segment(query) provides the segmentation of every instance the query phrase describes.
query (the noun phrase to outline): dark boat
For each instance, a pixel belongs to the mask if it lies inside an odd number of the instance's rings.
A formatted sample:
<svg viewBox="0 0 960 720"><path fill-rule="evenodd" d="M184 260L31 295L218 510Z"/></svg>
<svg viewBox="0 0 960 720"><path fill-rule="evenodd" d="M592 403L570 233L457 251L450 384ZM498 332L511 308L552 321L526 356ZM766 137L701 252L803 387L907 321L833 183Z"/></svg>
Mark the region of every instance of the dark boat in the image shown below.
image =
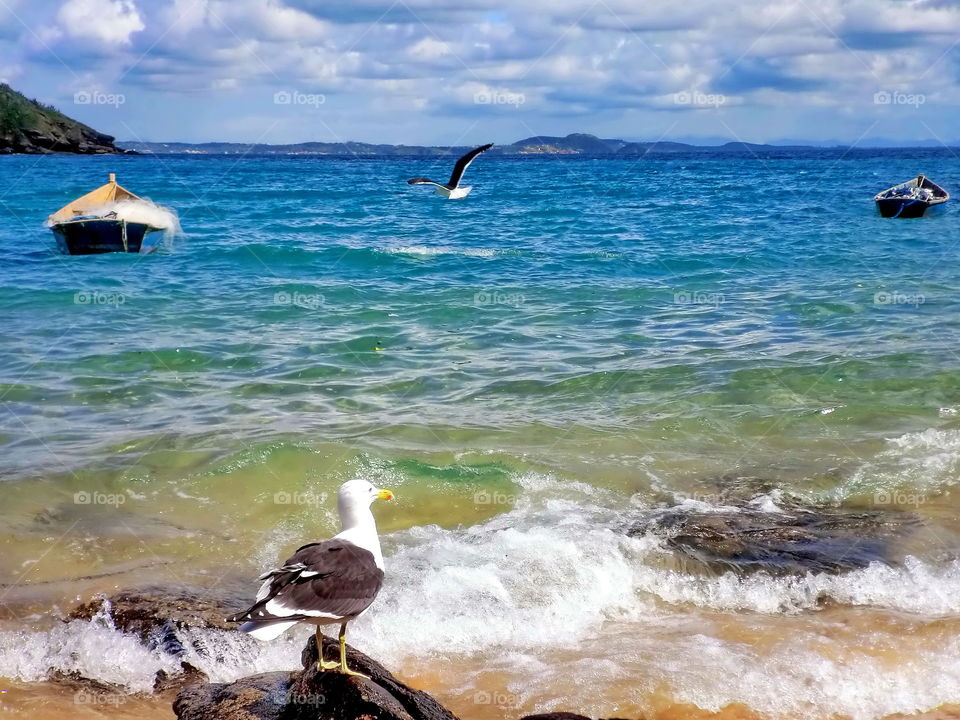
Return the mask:
<svg viewBox="0 0 960 720"><path fill-rule="evenodd" d="M950 198L949 193L944 189L921 174L916 178L894 186L877 194L874 198L882 217L914 218L922 217L928 208L944 203Z"/></svg>
<svg viewBox="0 0 960 720"><path fill-rule="evenodd" d="M144 222L135 222L118 215L118 208L124 208L126 203L142 202L141 198L117 184L114 173L110 173L108 183L73 201L49 217L48 223L57 239L58 245L63 252L73 255L95 254L113 252L146 253L155 249L155 245L145 244L143 239L147 233L164 230Z"/></svg>

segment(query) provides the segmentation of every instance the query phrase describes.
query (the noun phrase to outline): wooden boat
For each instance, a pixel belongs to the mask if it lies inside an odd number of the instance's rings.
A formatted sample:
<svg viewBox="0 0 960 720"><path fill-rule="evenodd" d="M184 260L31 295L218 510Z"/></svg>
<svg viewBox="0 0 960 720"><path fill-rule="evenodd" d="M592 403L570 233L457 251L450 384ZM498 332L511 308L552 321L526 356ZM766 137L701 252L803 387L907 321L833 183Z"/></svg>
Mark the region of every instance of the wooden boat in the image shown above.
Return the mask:
<svg viewBox="0 0 960 720"><path fill-rule="evenodd" d="M76 199L48 217L48 223L56 237L60 249L67 254L80 255L119 252L139 253L151 251L156 247L143 242L146 234L164 229L142 222L133 222L120 217L115 209L118 203L143 200L117 183L114 173L110 173L108 183Z"/></svg>
<svg viewBox="0 0 960 720"><path fill-rule="evenodd" d="M880 212L883 217L917 218L923 216L927 209L945 202L951 197L947 191L921 174L916 178L894 186L877 194L874 198Z"/></svg>

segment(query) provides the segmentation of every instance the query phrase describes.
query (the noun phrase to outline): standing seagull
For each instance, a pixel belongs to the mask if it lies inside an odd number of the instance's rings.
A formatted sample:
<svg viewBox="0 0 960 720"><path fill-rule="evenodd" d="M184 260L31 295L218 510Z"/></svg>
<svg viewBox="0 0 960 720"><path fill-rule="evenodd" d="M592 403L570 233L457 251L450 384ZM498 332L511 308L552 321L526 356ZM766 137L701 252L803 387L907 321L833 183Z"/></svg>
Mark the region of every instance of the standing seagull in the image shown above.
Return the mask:
<svg viewBox="0 0 960 720"><path fill-rule="evenodd" d="M460 187L459 184L465 171L475 157L493 147L493 142L473 149L457 160L448 184L443 184L424 178L414 178L407 180L408 184L431 184L436 186L436 193L451 199L459 199L467 196L471 190L471 186Z"/></svg>
<svg viewBox="0 0 960 720"><path fill-rule="evenodd" d="M338 491L338 510L343 530L331 539L304 545L279 568L264 573L258 578L264 581L252 606L247 610L227 618L227 622L243 622L239 629L260 640L271 640L299 622L317 625L318 670L336 670L347 675L363 675L348 669L346 662L346 625L368 608L380 590L384 576L382 555L375 522L369 506L377 499L391 500L392 491L378 489L367 481L358 479L345 482ZM340 663L324 661L321 626L340 623Z"/></svg>

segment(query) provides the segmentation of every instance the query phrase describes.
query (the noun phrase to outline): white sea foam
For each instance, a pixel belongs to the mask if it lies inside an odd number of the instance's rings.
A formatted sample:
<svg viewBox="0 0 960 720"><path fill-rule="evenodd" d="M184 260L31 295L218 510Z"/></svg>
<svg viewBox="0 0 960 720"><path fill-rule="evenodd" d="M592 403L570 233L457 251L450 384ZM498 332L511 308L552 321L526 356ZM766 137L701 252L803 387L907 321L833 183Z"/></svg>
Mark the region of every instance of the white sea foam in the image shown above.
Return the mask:
<svg viewBox="0 0 960 720"><path fill-rule="evenodd" d="M743 577L736 574L696 575L680 571L669 561L670 553L657 536L627 537L622 531L631 510L595 504L585 506L566 490L544 485L542 490L522 494L513 510L478 526L462 529L418 527L391 536L397 548L387 563L388 578L377 604L376 619L360 618L356 633L380 656L399 663L409 636L416 633L419 651L468 653L506 644L529 649L563 643L564 634L596 627L613 618L642 620L654 606L696 607L712 611L750 611L768 614L795 613L821 608L826 598L843 605L876 607L928 615L960 614L960 560L934 562L909 556L901 567L877 564L842 574L811 573L776 577L762 572ZM693 510L702 503L687 501Z"/></svg>
<svg viewBox="0 0 960 720"><path fill-rule="evenodd" d="M458 255L470 257L492 257L498 253L495 249L483 248L458 248L447 246L441 246L431 247L420 245L411 245L409 246L398 246L382 248L381 251L386 253L419 256Z"/></svg>
<svg viewBox="0 0 960 720"><path fill-rule="evenodd" d="M157 671L176 672L180 665L173 658L147 649L133 636L117 632L103 613L89 622L75 621L58 626L48 631L24 632L0 631L0 676L28 681L39 681L47 678L54 669L67 673L76 672L86 677L117 685L131 692L150 691Z"/></svg>
<svg viewBox="0 0 960 720"><path fill-rule="evenodd" d="M960 430L946 430L929 429L919 432L909 433L888 440L885 448L869 461L865 463L846 481L838 487L835 499L841 501L853 496L862 495L872 496L903 492L910 492L932 496L955 484L960 476Z"/></svg>
<svg viewBox="0 0 960 720"><path fill-rule="evenodd" d="M709 621L698 627L662 616L653 623L629 627L629 638L605 631L580 640L583 658L575 663L533 663L513 656L490 665L519 678L510 687L532 711L543 712L574 709L591 717L622 714L623 697L642 707L650 695L667 696L676 702L688 702L713 712L738 702L771 718L814 718L847 717L857 720L873 720L895 713L914 713L956 698L960 690L960 646L954 640L937 649L916 651L912 662L890 663L882 655L902 643L899 638L887 636L865 640L876 652L850 653L840 651L813 628L798 629L788 636L759 647L747 642L737 642L711 634ZM597 688L623 687L621 697L606 701ZM621 651L613 662L602 657L614 649Z"/></svg>
<svg viewBox="0 0 960 720"><path fill-rule="evenodd" d="M116 686L130 693L151 691L158 671L174 674L181 672L181 661L185 661L207 673L212 682L226 682L255 673L298 668L305 638L310 634L308 628L289 632L279 640L265 645L241 633L197 628L181 631L178 636L187 652L180 658L157 649L151 650L144 646L138 636L115 630L106 613L102 612L91 621L73 620L46 630L24 631L0 631L0 676L31 682L44 680L54 672L73 673Z"/></svg>
<svg viewBox="0 0 960 720"><path fill-rule="evenodd" d="M960 614L960 562L908 558L900 568L878 564L840 575L822 574L776 577L761 573L743 577L732 573L696 576L673 569L661 540L655 536L628 537L621 531L633 511L625 500L617 507L603 491L553 484L549 476L524 475L524 491L511 511L471 528L420 527L392 535L396 549L387 560L387 581L374 611L355 623L352 642L390 665L401 666L415 655L420 659L485 655L485 670L517 678L508 688L533 710L574 709L596 717L616 714L617 708L598 704L597 687L621 685L624 677L639 678L633 691L636 702L667 686L674 698L714 710L738 701L775 716L825 717L840 713L861 720L923 709L960 696L960 640L932 649L917 649L909 662L895 666L858 647L859 640L830 640L812 615L803 637L786 631L774 648L759 649L710 631L710 626L694 627L693 618L731 617L730 613L757 613L764 623L800 623L827 600L871 612L911 613L919 619ZM908 654L913 648L894 634L885 639L865 638L864 644L891 642ZM576 646L583 660L559 662L555 654ZM758 507L774 512L778 497L774 494L759 500Z"/></svg>
<svg viewBox="0 0 960 720"><path fill-rule="evenodd" d="M635 576L635 585L638 591L649 593L673 605L691 605L712 610L727 611L750 611L764 613L795 613L820 607L826 599L850 606L869 606L920 614L945 616L960 613L960 563L954 561L932 566L914 557L908 557L901 568L874 563L865 568L842 574L812 573L797 576L773 577L762 573L741 577L731 572L707 577L695 576L677 571L641 566Z"/></svg>
<svg viewBox="0 0 960 720"><path fill-rule="evenodd" d="M785 511L780 504L783 500L783 492L780 490L774 490L765 493L750 500L748 504L752 509L767 513L781 513Z"/></svg>

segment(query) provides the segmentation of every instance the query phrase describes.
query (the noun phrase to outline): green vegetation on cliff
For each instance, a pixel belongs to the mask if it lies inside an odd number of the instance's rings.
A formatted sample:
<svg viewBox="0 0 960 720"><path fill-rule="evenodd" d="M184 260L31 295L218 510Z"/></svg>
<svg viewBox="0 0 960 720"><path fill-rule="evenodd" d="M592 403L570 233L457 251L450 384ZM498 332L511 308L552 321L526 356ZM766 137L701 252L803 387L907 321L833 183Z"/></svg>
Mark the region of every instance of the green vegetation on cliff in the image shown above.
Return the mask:
<svg viewBox="0 0 960 720"><path fill-rule="evenodd" d="M114 139L68 117L55 108L29 99L5 84L0 84L0 153L26 153L39 154L55 152L89 154L114 153L119 151L113 144Z"/></svg>

